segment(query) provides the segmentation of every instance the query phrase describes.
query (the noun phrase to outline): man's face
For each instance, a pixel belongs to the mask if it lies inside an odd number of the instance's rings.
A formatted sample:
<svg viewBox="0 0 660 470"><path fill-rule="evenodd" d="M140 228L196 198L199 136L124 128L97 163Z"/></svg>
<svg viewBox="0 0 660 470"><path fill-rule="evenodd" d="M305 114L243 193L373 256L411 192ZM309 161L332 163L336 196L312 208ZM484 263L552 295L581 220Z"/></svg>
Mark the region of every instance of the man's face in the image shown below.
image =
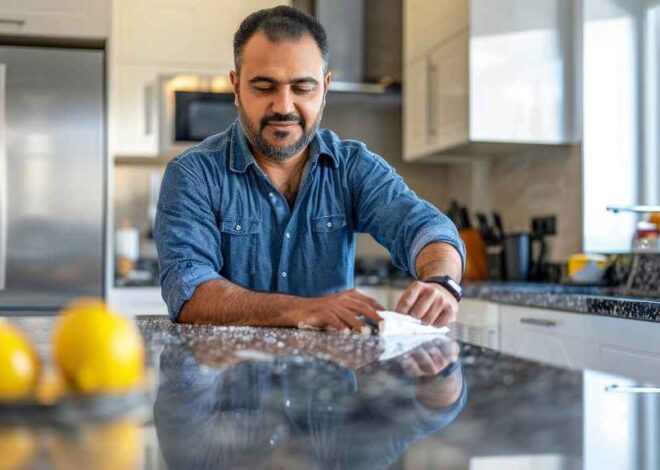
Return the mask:
<svg viewBox="0 0 660 470"><path fill-rule="evenodd" d="M258 32L247 41L240 58L240 77L234 72L230 73L241 125L249 141L259 152L268 157L280 160L285 160L300 153L310 142L320 122L331 74L324 74L324 63L320 50L310 34L297 39L283 39L277 42L271 42L264 33Z"/></svg>

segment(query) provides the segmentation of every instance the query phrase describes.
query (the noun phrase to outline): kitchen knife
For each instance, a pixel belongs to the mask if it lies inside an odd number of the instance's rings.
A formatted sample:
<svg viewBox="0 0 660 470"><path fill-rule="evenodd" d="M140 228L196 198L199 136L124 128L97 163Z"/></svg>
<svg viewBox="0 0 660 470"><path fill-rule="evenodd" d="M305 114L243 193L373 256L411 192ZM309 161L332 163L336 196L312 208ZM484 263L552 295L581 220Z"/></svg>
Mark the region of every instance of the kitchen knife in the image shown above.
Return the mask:
<svg viewBox="0 0 660 470"><path fill-rule="evenodd" d="M501 217L499 213L495 211L494 210L492 214L493 216L494 222L496 230L496 236L498 237L498 241L502 241L504 237L504 231Z"/></svg>

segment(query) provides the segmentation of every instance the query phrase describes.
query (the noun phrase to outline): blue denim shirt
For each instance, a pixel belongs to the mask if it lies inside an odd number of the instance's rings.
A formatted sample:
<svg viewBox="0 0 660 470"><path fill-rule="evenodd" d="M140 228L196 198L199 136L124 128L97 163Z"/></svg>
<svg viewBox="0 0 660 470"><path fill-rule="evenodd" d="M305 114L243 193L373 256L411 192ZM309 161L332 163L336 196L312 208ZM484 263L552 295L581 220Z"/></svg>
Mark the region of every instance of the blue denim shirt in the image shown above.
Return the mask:
<svg viewBox="0 0 660 470"><path fill-rule="evenodd" d="M171 317L175 321L181 309L199 284L214 279L224 279L254 291L272 291L303 296L320 296L351 288L353 279L356 231L369 233L390 252L394 265L416 277L415 261L420 251L430 242L445 242L455 247L464 261L464 247L452 222L432 205L418 197L387 162L357 141L341 140L331 131L319 130L310 145L308 174L303 180L292 210L284 195L276 190L254 159L239 123L235 122L223 133L212 136L178 156L168 164L162 183L154 232L159 256L161 289Z"/></svg>

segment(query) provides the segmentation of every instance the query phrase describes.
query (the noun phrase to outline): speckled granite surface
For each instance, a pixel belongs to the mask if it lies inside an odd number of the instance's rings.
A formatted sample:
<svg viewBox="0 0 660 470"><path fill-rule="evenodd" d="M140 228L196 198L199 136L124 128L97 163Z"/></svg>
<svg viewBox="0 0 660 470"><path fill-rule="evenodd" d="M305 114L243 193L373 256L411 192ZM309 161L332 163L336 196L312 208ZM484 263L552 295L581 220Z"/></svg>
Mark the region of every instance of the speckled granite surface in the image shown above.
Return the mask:
<svg viewBox="0 0 660 470"><path fill-rule="evenodd" d="M278 468L327 468L462 469L477 468L477 463L493 468L520 468L517 456L526 456L525 468L540 468L549 455L555 469L606 468L598 463L612 461L615 468L632 468L642 442L657 442L656 427L648 426L620 441L628 447L619 449L620 423L638 419L636 406L621 407L622 395L605 391L607 385L627 383L626 379L584 370L570 370L549 366L439 337L401 356L380 362L383 344L377 338L283 329L174 325L165 317L140 317L136 319L147 346L147 357L154 379L149 417L129 420L119 415L109 421L77 422L65 426L6 425L0 415L0 435L34 443L34 454L24 455L23 468L93 468L101 460L107 468L155 469ZM53 318L14 319L46 354ZM617 410L614 419L601 419L601 410ZM629 458L631 467L622 466L616 459ZM636 401L638 394L625 399Z"/></svg>
<svg viewBox="0 0 660 470"><path fill-rule="evenodd" d="M486 282L468 284L464 286L464 297L515 305L519 305L558 310L648 321L660 321L660 299L632 296L623 288L610 288L514 283L496 283Z"/></svg>

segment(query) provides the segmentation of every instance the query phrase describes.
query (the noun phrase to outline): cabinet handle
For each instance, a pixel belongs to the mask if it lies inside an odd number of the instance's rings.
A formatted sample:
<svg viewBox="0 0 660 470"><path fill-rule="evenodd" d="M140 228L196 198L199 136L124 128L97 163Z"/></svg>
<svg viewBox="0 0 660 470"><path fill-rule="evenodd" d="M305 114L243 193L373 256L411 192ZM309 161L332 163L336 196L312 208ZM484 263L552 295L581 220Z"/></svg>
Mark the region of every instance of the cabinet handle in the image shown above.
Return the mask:
<svg viewBox="0 0 660 470"><path fill-rule="evenodd" d="M646 386L633 386L613 384L605 387L605 392L622 393L660 393L660 388L656 387Z"/></svg>
<svg viewBox="0 0 660 470"><path fill-rule="evenodd" d="M427 133L428 137L435 136L436 134L436 114L435 110L436 102L436 87L435 87L437 67L431 61L427 61L427 84L429 92L428 94L427 109Z"/></svg>
<svg viewBox="0 0 660 470"><path fill-rule="evenodd" d="M154 88L152 84L147 84L144 89L144 110L145 124L144 131L145 135L150 135L153 131L152 127L153 113Z"/></svg>
<svg viewBox="0 0 660 470"><path fill-rule="evenodd" d="M521 318L519 323L548 327L553 327L557 325L555 321L533 318Z"/></svg>
<svg viewBox="0 0 660 470"><path fill-rule="evenodd" d="M14 25L20 27L25 25L26 21L22 19L21 19L0 18L0 25Z"/></svg>
<svg viewBox="0 0 660 470"><path fill-rule="evenodd" d="M0 64L0 291L5 290L6 280L7 246L8 204L8 193L6 144L5 139L5 121L6 91L5 87L6 75L6 68L5 64Z"/></svg>

